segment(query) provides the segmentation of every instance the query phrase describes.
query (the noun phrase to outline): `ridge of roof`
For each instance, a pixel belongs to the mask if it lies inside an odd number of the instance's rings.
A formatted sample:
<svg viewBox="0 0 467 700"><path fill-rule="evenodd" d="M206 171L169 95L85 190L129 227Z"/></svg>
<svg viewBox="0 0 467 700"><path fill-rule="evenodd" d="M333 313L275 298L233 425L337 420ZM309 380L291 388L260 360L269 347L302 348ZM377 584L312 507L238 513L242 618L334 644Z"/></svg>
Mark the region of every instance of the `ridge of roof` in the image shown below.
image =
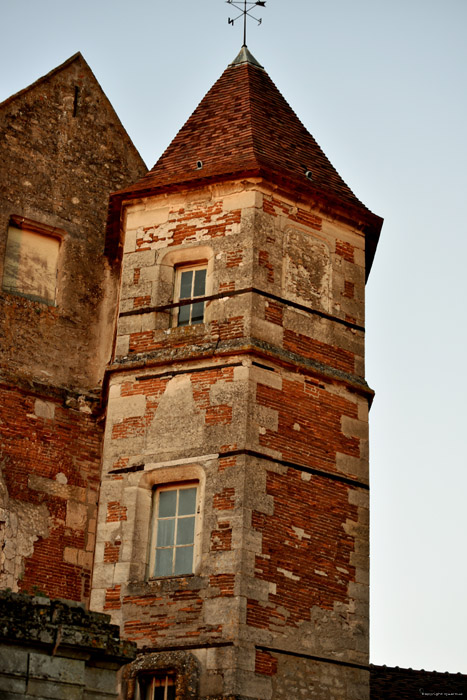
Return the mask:
<svg viewBox="0 0 467 700"><path fill-rule="evenodd" d="M42 83L48 80L56 74L66 68L74 62L78 60L82 60L86 67L92 72L89 66L80 51L78 51L69 58L43 76L39 78L29 85L14 93L1 102L0 103L0 108L33 89Z"/></svg>
<svg viewBox="0 0 467 700"><path fill-rule="evenodd" d="M208 92L151 170L139 181L122 192L130 193L188 182L199 181L216 176L262 170L272 171L310 189L310 193L318 191L359 209L368 211L343 180L315 140L302 123L268 75L245 46Z"/></svg>

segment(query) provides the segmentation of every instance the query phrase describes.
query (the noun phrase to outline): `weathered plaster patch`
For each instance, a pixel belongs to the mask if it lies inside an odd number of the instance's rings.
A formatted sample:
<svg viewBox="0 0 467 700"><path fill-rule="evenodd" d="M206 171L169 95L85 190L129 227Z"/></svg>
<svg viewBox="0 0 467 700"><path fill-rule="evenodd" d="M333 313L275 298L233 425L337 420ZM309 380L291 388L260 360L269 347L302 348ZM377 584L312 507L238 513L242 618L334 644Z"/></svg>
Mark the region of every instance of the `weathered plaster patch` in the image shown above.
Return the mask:
<svg viewBox="0 0 467 700"><path fill-rule="evenodd" d="M34 543L41 537L47 537L49 533L49 513L45 504L38 505L22 502L9 498L7 489L0 466L0 589L8 588L15 592L19 590L19 582L24 574L25 559L31 556L34 551Z"/></svg>

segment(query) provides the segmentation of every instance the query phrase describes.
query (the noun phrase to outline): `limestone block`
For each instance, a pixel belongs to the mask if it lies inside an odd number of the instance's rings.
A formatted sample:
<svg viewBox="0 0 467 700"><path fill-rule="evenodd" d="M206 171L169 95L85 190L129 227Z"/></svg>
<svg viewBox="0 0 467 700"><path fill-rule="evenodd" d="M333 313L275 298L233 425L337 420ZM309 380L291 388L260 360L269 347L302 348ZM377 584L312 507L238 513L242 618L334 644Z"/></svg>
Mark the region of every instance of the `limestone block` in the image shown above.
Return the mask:
<svg viewBox="0 0 467 700"><path fill-rule="evenodd" d="M354 419L347 416L342 416L341 421L342 433L347 437L356 437L362 439L368 439L368 423L363 421Z"/></svg>
<svg viewBox="0 0 467 700"><path fill-rule="evenodd" d="M86 667L85 672L85 691L89 696L90 700L92 698L96 699L96 692L112 695L116 694L117 686L117 680L115 671L111 669L106 669L99 667ZM90 694L90 691L94 691L95 692Z"/></svg>
<svg viewBox="0 0 467 700"><path fill-rule="evenodd" d="M247 191L239 192L223 197L223 208L224 212L254 207L262 209L263 203L263 195L260 191L251 190Z"/></svg>
<svg viewBox="0 0 467 700"><path fill-rule="evenodd" d="M154 330L156 327L156 313L145 313L140 316L141 320L141 328L142 332Z"/></svg>
<svg viewBox="0 0 467 700"><path fill-rule="evenodd" d="M169 214L170 210L168 206L163 208L139 210L129 210L127 214L126 225L126 230L134 230L140 228L147 228L159 225L168 221Z"/></svg>
<svg viewBox="0 0 467 700"><path fill-rule="evenodd" d="M127 230L125 234L124 247L124 254L134 252L136 249L137 231L131 231Z"/></svg>
<svg viewBox="0 0 467 700"><path fill-rule="evenodd" d="M349 490L349 503L356 506L368 508L369 506L369 492L365 490L361 489L355 489L353 490Z"/></svg>
<svg viewBox="0 0 467 700"><path fill-rule="evenodd" d="M17 678L5 675L0 670L0 697L4 700L16 700L20 697L26 695L26 678Z"/></svg>
<svg viewBox="0 0 467 700"><path fill-rule="evenodd" d="M104 540L97 542L95 548L95 562L103 562L105 547L105 540Z"/></svg>
<svg viewBox="0 0 467 700"><path fill-rule="evenodd" d="M34 412L36 416L49 420L53 420L55 415L55 404L50 402L39 400L41 399L36 399L34 407Z"/></svg>
<svg viewBox="0 0 467 700"><path fill-rule="evenodd" d="M211 673L213 672L203 674L200 679L199 689L200 697L212 696L213 697L218 696L222 696L224 688L224 681L222 673Z"/></svg>
<svg viewBox="0 0 467 700"><path fill-rule="evenodd" d="M10 646L7 647L2 645L0 648L0 679L3 673L4 674L19 676L27 674L28 660L28 651L18 648L14 648ZM0 688L3 688L3 686L0 680Z"/></svg>
<svg viewBox="0 0 467 700"><path fill-rule="evenodd" d="M364 422L368 422L369 416L369 410L368 403L365 399L365 401L360 401L358 404L358 418L359 420Z"/></svg>
<svg viewBox="0 0 467 700"><path fill-rule="evenodd" d="M247 698L254 698L257 700L271 700L272 696L272 682L270 678L262 677L252 672L243 671L239 676L236 685L236 691L238 694Z"/></svg>
<svg viewBox="0 0 467 700"><path fill-rule="evenodd" d="M277 432L278 428L278 421L279 413L277 410L264 406L258 405L254 407L254 418L258 425L271 431Z"/></svg>
<svg viewBox="0 0 467 700"><path fill-rule="evenodd" d="M251 332L254 337L269 343L269 344L281 346L283 342L283 335L284 331L283 327L263 319L257 318L255 315L251 320Z"/></svg>
<svg viewBox="0 0 467 700"><path fill-rule="evenodd" d="M140 280L142 283L149 282L153 282L157 279L159 274L159 270L157 266L152 266L148 267L141 268L140 275Z"/></svg>
<svg viewBox="0 0 467 700"><path fill-rule="evenodd" d="M115 355L117 357L126 357L129 353L129 349L130 335L121 335L116 338Z"/></svg>
<svg viewBox="0 0 467 700"><path fill-rule="evenodd" d="M368 604L369 600L369 586L365 584L353 582L349 582L349 595L358 601Z"/></svg>
<svg viewBox="0 0 467 700"><path fill-rule="evenodd" d="M125 255L123 259L123 269L126 270L129 268L141 268L151 266L155 264L155 254L156 254L154 250L146 250L144 251L139 251Z"/></svg>
<svg viewBox="0 0 467 700"><path fill-rule="evenodd" d="M37 679L29 678L27 686L27 697L32 696L37 698L37 700L62 700L66 697L66 700L82 700L83 696L83 686L67 684L54 680L50 681L41 679Z"/></svg>
<svg viewBox="0 0 467 700"><path fill-rule="evenodd" d="M77 565L78 561L78 551L80 551L76 548L70 547L65 547L63 556L63 560L68 563L75 565Z"/></svg>
<svg viewBox="0 0 467 700"><path fill-rule="evenodd" d="M82 685L84 682L84 663L80 660L61 657L57 657L31 652L29 658L29 677L32 678L71 684Z"/></svg>
<svg viewBox="0 0 467 700"><path fill-rule="evenodd" d="M146 397L143 395L134 395L130 396L126 396L113 400L109 406L109 416L113 421L122 420L126 418L144 416L146 411Z"/></svg>
<svg viewBox="0 0 467 700"><path fill-rule="evenodd" d="M265 603L269 603L270 587L269 582L252 577L243 576L242 578L241 595L245 595L250 599Z"/></svg>
<svg viewBox="0 0 467 700"><path fill-rule="evenodd" d="M91 552L87 552L82 550L78 550L78 565L84 568L91 569L93 561L93 553Z"/></svg>
<svg viewBox="0 0 467 700"><path fill-rule="evenodd" d="M358 376L364 377L365 375L365 362L363 357L356 356L355 359L355 374Z"/></svg>
<svg viewBox="0 0 467 700"><path fill-rule="evenodd" d="M129 580L130 576L130 562L122 562L115 564L113 580L113 585L124 584Z"/></svg>
<svg viewBox="0 0 467 700"><path fill-rule="evenodd" d="M101 611L104 609L106 592L105 588L97 588L93 587L91 592L90 603L90 611Z"/></svg>
<svg viewBox="0 0 467 700"><path fill-rule="evenodd" d="M87 522L88 508L84 504L68 501L66 507L66 526L75 530L84 530Z"/></svg>
<svg viewBox="0 0 467 700"><path fill-rule="evenodd" d="M122 299L142 297L151 297L153 287L151 282L144 282L144 283L124 285L121 289L121 297Z"/></svg>
<svg viewBox="0 0 467 700"><path fill-rule="evenodd" d="M341 453L336 453L336 468L343 473L358 477L359 478L367 480L368 476L366 462L358 458Z"/></svg>
<svg viewBox="0 0 467 700"><path fill-rule="evenodd" d="M94 566L93 577L93 588L107 588L113 585L114 564L102 563L96 562Z"/></svg>
<svg viewBox="0 0 467 700"><path fill-rule="evenodd" d="M276 371L269 371L253 365L250 371L252 379L258 383L278 390L282 390L282 377L280 373Z"/></svg>
<svg viewBox="0 0 467 700"><path fill-rule="evenodd" d="M217 625L220 619L224 621L224 625L227 627L226 623L230 621L236 625L238 603L235 598L230 599L224 598L213 598L205 600L204 609L205 613L204 617L206 625Z"/></svg>

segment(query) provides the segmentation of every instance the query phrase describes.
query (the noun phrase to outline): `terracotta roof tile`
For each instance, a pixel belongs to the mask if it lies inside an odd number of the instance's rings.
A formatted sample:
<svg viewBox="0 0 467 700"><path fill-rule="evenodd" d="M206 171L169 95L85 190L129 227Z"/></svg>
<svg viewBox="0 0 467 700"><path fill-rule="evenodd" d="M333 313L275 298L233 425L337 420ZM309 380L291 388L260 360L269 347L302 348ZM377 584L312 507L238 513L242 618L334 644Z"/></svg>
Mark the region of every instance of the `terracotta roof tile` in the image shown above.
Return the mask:
<svg viewBox="0 0 467 700"><path fill-rule="evenodd" d="M247 51L246 60L229 65L220 78L209 91L158 161L146 176L125 192L130 193L185 182L257 170L274 172L323 192L361 209L365 208L342 179L309 132L305 128L267 74ZM304 177L307 169L313 174L311 182ZM197 161L202 161L203 167L197 170Z"/></svg>
<svg viewBox="0 0 467 700"><path fill-rule="evenodd" d="M288 191L292 190L297 199L310 198L323 203L325 207L335 215L359 227L365 235L366 275L370 271L383 220L372 213L359 201L334 168L313 137L306 129L267 74L244 46L238 56L209 91L153 168L134 185L113 194L110 200L107 247L116 258L121 254L122 246L119 222L122 202L154 193L220 179L254 176L262 177ZM307 170L311 171L311 180L304 176ZM202 161L202 167L197 167L198 161Z"/></svg>

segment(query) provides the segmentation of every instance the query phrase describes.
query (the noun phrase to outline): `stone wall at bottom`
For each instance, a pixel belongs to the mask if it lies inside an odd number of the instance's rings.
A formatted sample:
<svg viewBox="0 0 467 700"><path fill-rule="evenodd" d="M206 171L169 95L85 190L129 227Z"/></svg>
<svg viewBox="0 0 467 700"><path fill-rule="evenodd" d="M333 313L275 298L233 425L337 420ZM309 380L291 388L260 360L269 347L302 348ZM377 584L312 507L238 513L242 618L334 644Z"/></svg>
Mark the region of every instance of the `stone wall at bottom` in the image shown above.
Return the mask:
<svg viewBox="0 0 467 700"><path fill-rule="evenodd" d="M4 591L0 593L0 697L4 700L15 700L28 697L41 700L109 700L117 698L119 692L117 675L121 666L133 661L137 649L133 644L121 641L119 628L109 623L109 615L86 611L83 605L67 601L36 597Z"/></svg>

